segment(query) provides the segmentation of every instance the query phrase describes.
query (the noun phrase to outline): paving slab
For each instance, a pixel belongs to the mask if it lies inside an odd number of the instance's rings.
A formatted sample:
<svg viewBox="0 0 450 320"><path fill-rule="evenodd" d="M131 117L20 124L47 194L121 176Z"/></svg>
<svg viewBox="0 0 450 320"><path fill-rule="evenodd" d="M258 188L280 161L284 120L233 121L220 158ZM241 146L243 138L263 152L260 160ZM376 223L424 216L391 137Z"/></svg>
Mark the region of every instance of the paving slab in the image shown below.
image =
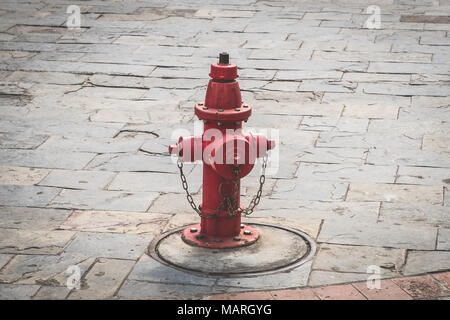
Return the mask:
<svg viewBox="0 0 450 320"><path fill-rule="evenodd" d="M71 152L70 148L63 153L60 152L56 153L39 150L10 150L4 153L2 152L0 156L0 164L8 166L22 166L27 167L48 168L71 169L81 169L96 155L92 153L79 153Z"/></svg>
<svg viewBox="0 0 450 320"><path fill-rule="evenodd" d="M83 283L80 288L81 289L74 290L69 294L68 299L81 299L85 300L100 299L111 299L115 293L117 291L135 263L135 260L126 260L106 259L102 258L97 260L90 270L83 278Z"/></svg>
<svg viewBox="0 0 450 320"><path fill-rule="evenodd" d="M426 225L440 227L449 227L448 215L450 212L450 208L440 205L418 204L387 202L383 202L380 208L380 214L378 220L395 223L409 223L417 225Z"/></svg>
<svg viewBox="0 0 450 320"><path fill-rule="evenodd" d="M76 253L72 254L50 255L46 254L20 254L15 256L6 267L1 270L0 275L2 282L18 284L39 284L47 286L61 286L66 287L67 281L72 272L70 270L71 267L78 267L80 272L80 277L85 273L94 262L95 258L90 258L82 254Z"/></svg>
<svg viewBox="0 0 450 320"><path fill-rule="evenodd" d="M18 285L0 284L0 300L27 300L31 299L34 294L36 293L40 286L38 285Z"/></svg>
<svg viewBox="0 0 450 320"><path fill-rule="evenodd" d="M89 232L125 233L130 234L146 234L157 235L161 232L171 216L166 214L119 211L91 211L89 210L83 211L75 210L65 222L61 224L60 229L69 230Z"/></svg>
<svg viewBox="0 0 450 320"><path fill-rule="evenodd" d="M117 294L118 297L124 299L162 299L167 298L179 300L183 300L187 297L194 297L201 298L202 296L217 292L219 290L213 290L210 286L190 285L171 284L159 283L155 283L143 281L126 280Z"/></svg>
<svg viewBox="0 0 450 320"><path fill-rule="evenodd" d="M53 170L38 184L42 186L61 187L59 188L76 189L91 190L102 189L111 181L116 174L112 172L86 171L55 170Z"/></svg>
<svg viewBox="0 0 450 320"><path fill-rule="evenodd" d="M13 256L14 255L6 254L0 254L0 270L10 261Z"/></svg>
<svg viewBox="0 0 450 320"><path fill-rule="evenodd" d="M71 209L96 210L134 211L141 212L145 212L149 207L152 202L159 194L152 192L123 192L119 191L89 190L77 190L65 189L49 203L49 207Z"/></svg>
<svg viewBox="0 0 450 320"><path fill-rule="evenodd" d="M372 224L364 224L356 222L336 223L332 220L325 220L318 238L318 242L341 244L375 246L396 248L413 249L434 250L436 241L437 229L432 227L400 225L384 223Z"/></svg>
<svg viewBox="0 0 450 320"><path fill-rule="evenodd" d="M419 274L432 271L433 270L439 271L440 270L445 270L449 268L450 254L448 251L412 251L408 253L406 264L404 268L403 274L408 275ZM422 263L427 260L426 264Z"/></svg>
<svg viewBox="0 0 450 320"><path fill-rule="evenodd" d="M289 271L262 276L254 278L228 278L230 279L223 278L218 280L216 284L218 289L226 289L227 292L245 291L250 289L263 290L268 290L276 288L284 288L301 287L306 286L312 263L308 262L294 269Z"/></svg>
<svg viewBox="0 0 450 320"><path fill-rule="evenodd" d="M99 233L81 232L77 236L65 250L65 253L70 253L81 254L91 257L96 257L122 259L135 260L139 258L149 244L153 237L154 236L148 235L122 234L104 233Z"/></svg>
<svg viewBox="0 0 450 320"><path fill-rule="evenodd" d="M38 184L41 180L47 176L50 171L51 170L45 169L32 168L24 167L4 166L0 166L0 184L5 185L33 185Z"/></svg>
<svg viewBox="0 0 450 320"><path fill-rule="evenodd" d="M368 273L369 266L379 266L382 274L388 276L399 276L401 268L404 264L406 255L406 250L402 249L398 249L366 246L338 245L330 244L322 244L316 257L313 264L313 270L341 272L356 273Z"/></svg>
<svg viewBox="0 0 450 320"><path fill-rule="evenodd" d="M412 201L416 203L434 204L435 205L443 204L443 187L439 186L433 186L411 185L404 184L358 183L350 183L350 187L346 199L352 201L375 201L398 202L408 203Z"/></svg>
<svg viewBox="0 0 450 320"><path fill-rule="evenodd" d="M10 207L2 206L0 209L0 228L20 229L29 230L57 230L63 222L67 219L72 212L71 210L64 210L45 208L19 207Z"/></svg>
<svg viewBox="0 0 450 320"><path fill-rule="evenodd" d="M2 229L0 236L0 253L19 253L40 254L38 253L47 254L57 254L61 252L69 241L72 239L75 233L70 231L57 231L28 230L6 229Z"/></svg>
<svg viewBox="0 0 450 320"><path fill-rule="evenodd" d="M344 181L367 182L392 183L395 179L397 168L396 166L379 166L363 165L361 166L349 164L321 164L301 163L297 171L296 176L300 179L312 179L320 181Z"/></svg>
<svg viewBox="0 0 450 320"><path fill-rule="evenodd" d="M332 201L330 200L340 201L344 200L348 187L348 183L342 182L324 181L320 181L304 179L299 178L294 180L278 180L276 184L271 198L278 199L287 199L310 200L317 200Z"/></svg>
<svg viewBox="0 0 450 320"><path fill-rule="evenodd" d="M144 281L159 283L169 284L198 285L211 286L217 282L215 278L202 277L178 270L174 268L163 264L144 254L138 261L128 277L129 280Z"/></svg>
<svg viewBox="0 0 450 320"><path fill-rule="evenodd" d="M33 300L63 300L67 297L71 290L64 286L41 286L37 293L33 296Z"/></svg>
<svg viewBox="0 0 450 320"><path fill-rule="evenodd" d="M438 237L436 249L439 250L450 250L450 229L446 228L440 228L438 232Z"/></svg>
<svg viewBox="0 0 450 320"><path fill-rule="evenodd" d="M27 206L44 207L52 201L59 193L60 189L56 188L35 186L23 185L0 185L0 205L7 206Z"/></svg>

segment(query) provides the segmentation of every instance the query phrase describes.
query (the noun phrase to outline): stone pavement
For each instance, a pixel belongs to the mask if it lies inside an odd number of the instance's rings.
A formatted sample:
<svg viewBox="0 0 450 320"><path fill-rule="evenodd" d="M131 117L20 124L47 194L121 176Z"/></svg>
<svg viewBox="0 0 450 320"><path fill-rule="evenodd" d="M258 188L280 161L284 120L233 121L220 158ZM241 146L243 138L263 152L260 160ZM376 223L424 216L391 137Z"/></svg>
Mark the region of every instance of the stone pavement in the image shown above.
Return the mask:
<svg viewBox="0 0 450 320"><path fill-rule="evenodd" d="M187 2L163 0L147 1L3 0L0 9L0 299L102 299L207 298L214 295L256 291L266 299L280 294L294 298L286 289L320 298L337 295L348 297L351 290L357 297L377 298L377 291L367 292L364 284L375 268L383 279L422 275L415 280L439 287L439 294L421 295L407 290L412 280L381 280L382 290L390 290L391 297L434 298L448 297L448 271L450 267L450 48L450 1L440 0L374 0L380 11L380 25L366 1L274 1L234 0L219 4L205 0ZM174 129L194 130L193 105L204 98L210 65L224 49L238 65L243 98L255 109L247 127L279 129L279 171L268 178L262 202L249 221L274 223L301 229L317 241L318 249L314 259L289 272L254 278L212 278L195 276L161 265L144 253L153 238L163 232L199 220L185 200L176 166L166 154ZM186 166L191 190L199 203L201 184L201 166ZM258 171L243 180L244 203L256 191ZM65 22L77 22L73 5L78 6L81 14L80 29L68 29ZM80 278L80 288L69 289Z"/></svg>

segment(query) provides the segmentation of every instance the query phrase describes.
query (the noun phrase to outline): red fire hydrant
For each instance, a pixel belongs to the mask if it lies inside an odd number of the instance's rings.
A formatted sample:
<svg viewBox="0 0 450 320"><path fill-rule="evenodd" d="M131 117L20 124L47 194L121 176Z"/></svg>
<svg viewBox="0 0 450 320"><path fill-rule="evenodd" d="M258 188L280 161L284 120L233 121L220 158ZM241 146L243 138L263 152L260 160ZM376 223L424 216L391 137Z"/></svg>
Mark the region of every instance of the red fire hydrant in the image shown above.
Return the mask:
<svg viewBox="0 0 450 320"><path fill-rule="evenodd" d="M221 53L219 57L219 62L211 65L210 79L204 103L195 104L195 113L204 123L204 131L201 137L180 137L178 143L169 147L169 153L178 155L178 166L180 170L183 187L186 192L188 200L191 206L201 217L201 223L187 227L182 234L182 239L192 245L211 248L228 248L251 244L258 240L259 234L255 228L241 224L241 216L250 214L259 202L265 178L264 172L267 164L267 151L274 148L274 142L259 134L253 134L243 135L242 130L242 121L247 121L251 114L251 107L242 102L239 85L237 81L237 65L229 63L229 54ZM188 185L183 172L183 162L194 162L198 160L203 160L203 185L202 204L197 208L188 190ZM240 179L249 174L255 163L255 158L263 158L262 169L259 189L247 208L243 208L240 203Z"/></svg>

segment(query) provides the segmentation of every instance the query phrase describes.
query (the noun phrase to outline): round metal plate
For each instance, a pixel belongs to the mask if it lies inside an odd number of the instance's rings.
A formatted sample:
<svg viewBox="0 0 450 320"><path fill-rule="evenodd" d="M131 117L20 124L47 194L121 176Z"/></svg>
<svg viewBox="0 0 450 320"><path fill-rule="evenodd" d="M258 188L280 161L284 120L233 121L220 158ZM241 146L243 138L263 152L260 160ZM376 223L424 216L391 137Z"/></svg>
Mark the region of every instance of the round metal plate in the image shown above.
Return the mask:
<svg viewBox="0 0 450 320"><path fill-rule="evenodd" d="M293 269L311 259L316 250L315 242L306 234L298 230L275 225L251 223L251 225L259 231L261 237L254 244L237 248L225 249L216 249L193 246L186 243L181 239L181 234L185 227L170 231L154 239L149 248L148 252L152 257L165 264L184 271L204 276L216 277L220 276L239 277L248 277L279 272Z"/></svg>

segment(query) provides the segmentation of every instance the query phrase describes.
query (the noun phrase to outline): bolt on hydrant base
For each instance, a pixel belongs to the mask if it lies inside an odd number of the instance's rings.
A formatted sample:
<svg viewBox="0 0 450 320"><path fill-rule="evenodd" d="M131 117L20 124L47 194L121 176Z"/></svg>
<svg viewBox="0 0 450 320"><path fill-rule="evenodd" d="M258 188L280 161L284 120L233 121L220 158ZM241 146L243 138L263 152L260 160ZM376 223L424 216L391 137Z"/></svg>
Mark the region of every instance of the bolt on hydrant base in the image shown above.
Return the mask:
<svg viewBox="0 0 450 320"><path fill-rule="evenodd" d="M203 247L208 248L227 248L238 247L252 244L259 239L259 234L257 230L247 225L242 224L241 229L239 234L235 236L209 236L201 233L201 224L196 224L188 227L184 229L182 233L182 237L183 241L191 245Z"/></svg>

